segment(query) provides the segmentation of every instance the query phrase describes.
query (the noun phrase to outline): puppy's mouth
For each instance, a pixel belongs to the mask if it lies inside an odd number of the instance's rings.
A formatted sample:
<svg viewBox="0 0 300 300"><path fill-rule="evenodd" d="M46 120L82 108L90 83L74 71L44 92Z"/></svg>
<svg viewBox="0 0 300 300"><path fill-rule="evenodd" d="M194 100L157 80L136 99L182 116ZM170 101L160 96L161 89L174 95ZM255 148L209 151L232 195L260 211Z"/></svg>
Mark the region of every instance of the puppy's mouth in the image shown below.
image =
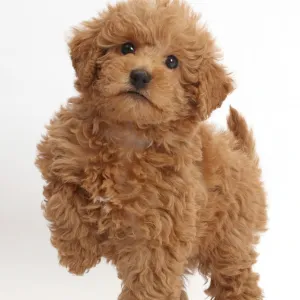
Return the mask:
<svg viewBox="0 0 300 300"><path fill-rule="evenodd" d="M137 90L128 90L130 91L126 91L121 94L125 94L128 95L137 100L147 101L151 103L150 99L143 93Z"/></svg>

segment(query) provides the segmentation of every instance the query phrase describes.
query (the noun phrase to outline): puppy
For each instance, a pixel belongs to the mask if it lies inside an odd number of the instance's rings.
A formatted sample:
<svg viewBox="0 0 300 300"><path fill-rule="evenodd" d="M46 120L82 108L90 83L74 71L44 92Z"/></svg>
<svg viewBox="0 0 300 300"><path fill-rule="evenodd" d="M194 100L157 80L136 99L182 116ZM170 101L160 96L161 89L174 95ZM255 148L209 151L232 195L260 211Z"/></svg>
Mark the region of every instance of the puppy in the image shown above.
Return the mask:
<svg viewBox="0 0 300 300"><path fill-rule="evenodd" d="M233 89L233 82L226 70L218 62L220 56L213 39L204 27L198 24L198 17L184 2L167 0L131 0L108 7L106 11L74 30L73 39L69 42L70 52L77 79L75 84L80 96L69 99L68 104L60 109L47 128L48 132L39 145L36 163L45 180L44 195L47 201L43 207L45 216L50 223L51 241L58 251L61 264L77 275L98 264L102 256L116 265L119 277L123 282L120 300L187 299L183 282L184 274L197 270L211 279L207 294L217 300L255 300L263 298L258 283L258 275L251 270L257 256L254 247L266 223L266 201L252 135L242 117L232 108L228 120L229 131L219 132L205 122L214 109L218 108Z"/></svg>

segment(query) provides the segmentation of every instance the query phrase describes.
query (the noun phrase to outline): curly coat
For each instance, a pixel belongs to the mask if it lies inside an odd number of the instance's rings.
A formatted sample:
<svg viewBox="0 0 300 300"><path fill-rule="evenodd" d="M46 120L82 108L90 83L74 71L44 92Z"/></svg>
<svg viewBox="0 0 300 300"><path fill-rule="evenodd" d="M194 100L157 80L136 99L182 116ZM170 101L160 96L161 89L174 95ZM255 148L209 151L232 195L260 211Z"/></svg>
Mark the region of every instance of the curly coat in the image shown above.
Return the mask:
<svg viewBox="0 0 300 300"><path fill-rule="evenodd" d="M61 264L67 267L71 273L81 274L98 263L102 257L115 264L123 284L120 300L155 299L187 299L183 284L183 275L197 269L212 280L206 294L217 300L255 300L263 298L258 283L258 275L251 270L257 256L254 247L266 225L266 202L252 134L248 129L245 121L232 107L228 119L229 131L219 132L205 122L213 110L219 107L233 88L233 82L226 70L217 62L220 56L211 36L204 27L198 24L198 18L185 3L168 0L130 0L109 7L105 12L74 30L74 35L69 44L72 61L77 75L76 86L80 96L69 99L67 107L62 107L51 121L46 135L38 146L37 165L47 183L44 189L45 203L43 207L46 218L50 221L51 241L58 251ZM143 98L130 93L129 72L140 67L151 73L152 80L144 91ZM165 57L171 54L179 58L179 67L175 70L168 69L164 64ZM130 40L137 48L134 54L122 55L119 47Z"/></svg>

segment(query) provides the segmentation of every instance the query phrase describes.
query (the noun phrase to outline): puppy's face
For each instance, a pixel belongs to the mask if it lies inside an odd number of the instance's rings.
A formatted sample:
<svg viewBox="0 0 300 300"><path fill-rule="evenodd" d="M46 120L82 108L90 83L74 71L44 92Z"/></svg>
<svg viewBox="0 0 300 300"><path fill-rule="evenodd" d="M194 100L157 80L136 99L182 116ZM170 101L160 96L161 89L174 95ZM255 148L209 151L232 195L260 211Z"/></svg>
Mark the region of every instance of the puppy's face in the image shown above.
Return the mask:
<svg viewBox="0 0 300 300"><path fill-rule="evenodd" d="M92 103L102 117L112 122L133 122L141 126L159 124L167 122L196 117L204 119L210 114L212 110L219 106L232 89L232 82L222 67L217 64L217 53L212 39L208 32L197 24L198 18L185 4L180 4L176 1L162 0L130 0L110 8L96 19L84 23L82 29L75 30L75 35L70 43L71 55L78 79L77 84L78 90L92 99Z"/></svg>

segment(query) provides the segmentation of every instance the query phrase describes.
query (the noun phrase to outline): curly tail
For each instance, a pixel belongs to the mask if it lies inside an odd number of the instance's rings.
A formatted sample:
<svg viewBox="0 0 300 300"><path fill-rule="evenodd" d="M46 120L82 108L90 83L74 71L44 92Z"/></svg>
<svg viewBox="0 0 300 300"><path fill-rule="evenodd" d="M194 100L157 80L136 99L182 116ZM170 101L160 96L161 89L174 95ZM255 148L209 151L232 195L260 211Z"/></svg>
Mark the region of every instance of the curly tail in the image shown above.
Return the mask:
<svg viewBox="0 0 300 300"><path fill-rule="evenodd" d="M237 148L241 150L246 153L249 157L253 159L257 159L255 148L255 139L254 141L252 130L249 129L245 120L238 112L237 110L230 106L230 114L227 118L227 122L229 130L232 132L237 141Z"/></svg>

